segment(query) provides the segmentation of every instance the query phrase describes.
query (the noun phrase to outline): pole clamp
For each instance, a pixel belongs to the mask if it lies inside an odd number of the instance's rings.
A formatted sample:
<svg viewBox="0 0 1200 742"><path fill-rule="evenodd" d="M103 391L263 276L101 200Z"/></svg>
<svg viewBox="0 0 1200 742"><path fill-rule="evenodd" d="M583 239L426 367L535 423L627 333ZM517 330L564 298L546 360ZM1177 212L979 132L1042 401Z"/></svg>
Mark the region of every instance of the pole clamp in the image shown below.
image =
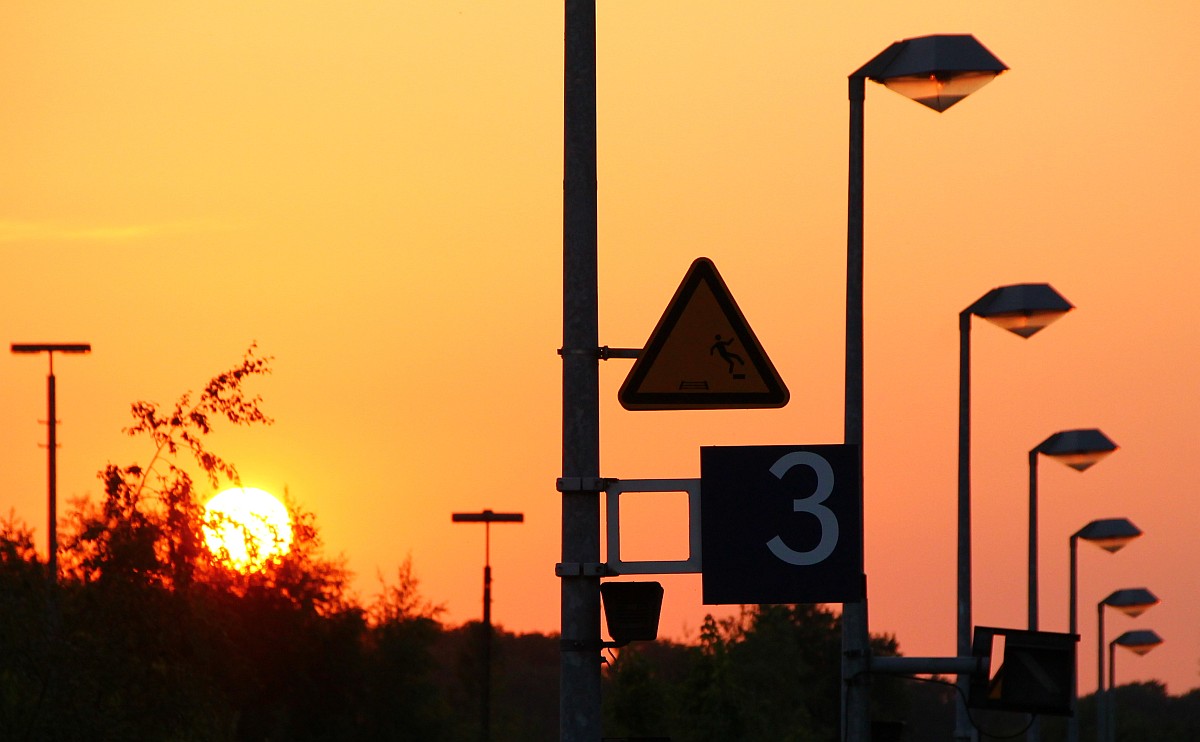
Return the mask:
<svg viewBox="0 0 1200 742"><path fill-rule="evenodd" d="M586 563L567 562L555 564L555 575L559 577L594 577L615 576L617 573L611 570L606 563Z"/></svg>
<svg viewBox="0 0 1200 742"><path fill-rule="evenodd" d="M556 488L559 493L597 493L605 491L609 484L618 480L612 478L592 477L561 477L556 480Z"/></svg>

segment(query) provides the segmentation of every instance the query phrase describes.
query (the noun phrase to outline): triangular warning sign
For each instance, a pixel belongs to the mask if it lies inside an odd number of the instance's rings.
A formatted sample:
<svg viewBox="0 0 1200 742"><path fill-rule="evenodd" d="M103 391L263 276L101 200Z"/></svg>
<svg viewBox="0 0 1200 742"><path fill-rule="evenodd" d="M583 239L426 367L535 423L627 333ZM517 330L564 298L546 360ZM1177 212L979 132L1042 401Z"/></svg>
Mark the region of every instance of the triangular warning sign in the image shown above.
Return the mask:
<svg viewBox="0 0 1200 742"><path fill-rule="evenodd" d="M631 410L777 408L787 404L790 394L741 312L712 261L707 258L697 258L692 264L619 391L618 398L624 408Z"/></svg>

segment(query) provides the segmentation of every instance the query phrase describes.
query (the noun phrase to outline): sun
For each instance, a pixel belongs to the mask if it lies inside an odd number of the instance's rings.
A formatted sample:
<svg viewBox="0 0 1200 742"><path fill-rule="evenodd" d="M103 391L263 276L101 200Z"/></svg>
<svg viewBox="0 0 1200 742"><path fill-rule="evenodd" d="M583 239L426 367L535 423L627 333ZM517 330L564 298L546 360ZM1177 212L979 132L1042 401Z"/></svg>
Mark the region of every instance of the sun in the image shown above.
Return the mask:
<svg viewBox="0 0 1200 742"><path fill-rule="evenodd" d="M270 493L256 488L230 488L214 496L205 506L203 534L208 550L220 560L243 572L259 571L273 559L288 552L293 536L289 513L284 505Z"/></svg>

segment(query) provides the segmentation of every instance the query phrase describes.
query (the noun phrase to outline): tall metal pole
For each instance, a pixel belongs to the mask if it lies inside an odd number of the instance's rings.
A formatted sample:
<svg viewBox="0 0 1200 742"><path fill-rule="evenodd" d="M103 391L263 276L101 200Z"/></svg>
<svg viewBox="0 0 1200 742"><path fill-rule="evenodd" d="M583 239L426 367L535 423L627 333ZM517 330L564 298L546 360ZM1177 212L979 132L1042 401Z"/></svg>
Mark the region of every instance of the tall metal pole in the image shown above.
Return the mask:
<svg viewBox="0 0 1200 742"><path fill-rule="evenodd" d="M1029 491L1028 541L1028 630L1037 630L1039 622L1038 589L1038 464L1039 451L1035 448L1028 453Z"/></svg>
<svg viewBox="0 0 1200 742"><path fill-rule="evenodd" d="M1038 628L1039 621L1038 590L1038 466L1039 450L1035 448L1028 453L1029 491L1028 539L1027 618L1028 629L1035 632ZM1025 738L1029 742L1041 742L1041 716L1033 715Z"/></svg>
<svg viewBox="0 0 1200 742"><path fill-rule="evenodd" d="M1107 703L1104 678L1104 649L1105 645L1104 636L1104 617L1105 601L1098 602L1097 635L1098 646L1097 653L1097 684L1096 701L1097 723L1097 741L1102 742L1107 741L1106 716L1105 707Z"/></svg>
<svg viewBox="0 0 1200 742"><path fill-rule="evenodd" d="M855 74L848 78L848 92L850 104L847 245L844 443L858 446L860 460L860 491L862 493L864 408L863 289L864 263L864 126L865 76ZM869 639L867 597L864 589L862 602L842 604L843 741L848 742L867 742L870 738L869 685ZM863 522L860 499L859 523Z"/></svg>
<svg viewBox="0 0 1200 742"><path fill-rule="evenodd" d="M596 0L565 0L563 253L564 257L563 365L562 538L562 563L559 568L561 601L560 740L564 742L596 742L602 735L600 681L600 561L599 366L597 259L596 32Z"/></svg>
<svg viewBox="0 0 1200 742"><path fill-rule="evenodd" d="M1105 703L1106 711L1106 742L1115 742L1116 738L1115 713L1115 656L1116 640L1108 642L1108 678Z"/></svg>
<svg viewBox="0 0 1200 742"><path fill-rule="evenodd" d="M970 336L972 309L968 308L959 314L959 334L958 471L957 607L956 650L959 657L971 656L972 601L971 496L970 459L971 454L970 407L971 396L970 375ZM964 700L969 692L969 677L960 675L957 682L961 692L957 694L954 740L972 740L973 730Z"/></svg>
<svg viewBox="0 0 1200 742"><path fill-rule="evenodd" d="M491 738L490 730L491 708L491 669L492 639L491 598L490 535L490 522L485 522L485 561L483 579L483 663L484 667L483 676L484 683L482 691L481 708L481 730L483 742L490 742Z"/></svg>
<svg viewBox="0 0 1200 742"><path fill-rule="evenodd" d="M1075 636L1078 632L1077 596L1078 590L1077 561L1078 561L1077 548L1079 535L1077 531L1069 537L1069 633ZM1078 657L1075 662L1071 675L1072 680L1071 713L1067 720L1067 742L1079 742L1079 729L1077 713L1078 699Z"/></svg>
<svg viewBox="0 0 1200 742"><path fill-rule="evenodd" d="M57 445L56 428L57 424L56 407L56 385L53 370L53 353L49 352L50 369L47 379L48 410L47 414L48 478L48 571L50 584L57 584L57 504L57 466L56 459Z"/></svg>
<svg viewBox="0 0 1200 742"><path fill-rule="evenodd" d="M47 379L47 421L48 475L48 554L47 559L48 581L53 588L57 583L57 444L56 384L53 362L55 352L78 354L85 354L91 351L90 343L65 343L43 344L14 343L10 347L12 354L32 354L47 353L49 361L49 369Z"/></svg>

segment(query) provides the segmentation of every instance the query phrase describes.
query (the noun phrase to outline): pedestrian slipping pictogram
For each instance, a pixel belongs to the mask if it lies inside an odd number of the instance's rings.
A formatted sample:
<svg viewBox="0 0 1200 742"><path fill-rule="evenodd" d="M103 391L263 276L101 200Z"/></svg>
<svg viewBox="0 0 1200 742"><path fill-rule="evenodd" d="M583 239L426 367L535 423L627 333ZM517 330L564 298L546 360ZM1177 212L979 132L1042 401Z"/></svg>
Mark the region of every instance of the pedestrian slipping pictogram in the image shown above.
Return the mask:
<svg viewBox="0 0 1200 742"><path fill-rule="evenodd" d="M630 371L618 394L621 405L630 410L782 408L789 401L790 393L756 337L711 260L702 256L694 261Z"/></svg>

